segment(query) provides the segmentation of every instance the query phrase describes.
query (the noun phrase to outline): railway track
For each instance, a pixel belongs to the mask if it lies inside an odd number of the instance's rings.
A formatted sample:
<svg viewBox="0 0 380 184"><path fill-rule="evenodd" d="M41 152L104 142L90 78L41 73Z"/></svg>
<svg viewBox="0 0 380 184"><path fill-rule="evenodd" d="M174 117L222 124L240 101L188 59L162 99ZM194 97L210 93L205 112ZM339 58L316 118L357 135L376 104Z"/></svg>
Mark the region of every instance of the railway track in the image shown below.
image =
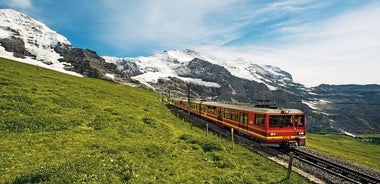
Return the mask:
<svg viewBox="0 0 380 184"><path fill-rule="evenodd" d="M293 166L305 174L298 173L307 177L317 176L310 181L318 183L359 183L380 184L379 175L378 177L374 177L359 170L352 169L344 165L333 162L298 149L293 149L294 157ZM269 147L263 146L244 136L243 135L235 134L235 142L242 145L250 150L279 163L282 162L282 165L286 166L289 159L289 154L283 150L274 149ZM168 105L168 106L177 116L187 120L193 125L205 129L208 127L209 131L223 137L231 137L231 134L228 130L221 128L210 122L197 116L186 113L188 112Z"/></svg>
<svg viewBox="0 0 380 184"><path fill-rule="evenodd" d="M294 152L294 158L298 159L300 161L308 164L318 168L331 174L352 183L380 184L380 180L379 179L362 172L349 168L346 166L338 164L328 160L324 159L303 151L296 149L292 151Z"/></svg>

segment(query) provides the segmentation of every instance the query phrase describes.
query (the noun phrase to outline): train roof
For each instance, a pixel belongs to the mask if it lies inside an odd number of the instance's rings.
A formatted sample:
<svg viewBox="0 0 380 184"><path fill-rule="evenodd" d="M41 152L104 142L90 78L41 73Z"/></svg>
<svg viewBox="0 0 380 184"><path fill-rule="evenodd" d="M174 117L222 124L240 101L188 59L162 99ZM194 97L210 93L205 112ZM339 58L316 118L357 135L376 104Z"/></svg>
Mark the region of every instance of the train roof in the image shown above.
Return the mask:
<svg viewBox="0 0 380 184"><path fill-rule="evenodd" d="M191 100L192 103L200 103L205 105L216 106L227 108L240 110L247 111L253 111L261 113L278 114L285 114L283 113L290 114L303 114L305 113L298 109L284 108L271 108L255 107L249 104L233 104L211 101ZM187 99L178 99L174 98L173 100L179 100L185 102L187 102Z"/></svg>
<svg viewBox="0 0 380 184"><path fill-rule="evenodd" d="M303 112L297 109L279 108L261 108L244 105L240 105L230 104L215 102L202 102L202 104L207 105L214 106L218 106L226 108L242 110L259 112L264 113L285 113L283 112L290 113L303 113Z"/></svg>
<svg viewBox="0 0 380 184"><path fill-rule="evenodd" d="M272 114L270 113L277 114L304 114L301 110L297 109L283 108L261 108L245 105L247 104L239 105L233 104L229 104L217 102L198 101L191 101L193 102L200 103L205 105L216 106L233 109L248 111L253 111L263 113L267 113Z"/></svg>

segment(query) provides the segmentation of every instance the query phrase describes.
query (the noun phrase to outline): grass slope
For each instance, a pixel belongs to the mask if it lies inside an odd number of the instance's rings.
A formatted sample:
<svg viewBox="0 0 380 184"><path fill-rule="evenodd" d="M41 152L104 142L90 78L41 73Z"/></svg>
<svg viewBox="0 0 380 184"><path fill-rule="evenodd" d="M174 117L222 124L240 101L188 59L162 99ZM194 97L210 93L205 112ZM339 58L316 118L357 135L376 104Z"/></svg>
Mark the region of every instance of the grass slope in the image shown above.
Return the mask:
<svg viewBox="0 0 380 184"><path fill-rule="evenodd" d="M309 133L307 136L308 140L307 141L307 146L314 149L328 154L341 159L368 166L377 170L380 171L380 164L379 160L380 156L380 145L369 142L365 142L361 139L351 137L341 134L340 135L336 134L313 134Z"/></svg>
<svg viewBox="0 0 380 184"><path fill-rule="evenodd" d="M161 183L307 183L304 179L293 173L288 181L284 179L287 173L286 169L238 146L232 149L230 143L213 135L206 136L204 131L196 128L190 130L189 125L175 118L157 99L155 94L145 90L117 85L106 81L71 76L40 68L0 58L0 183Z"/></svg>

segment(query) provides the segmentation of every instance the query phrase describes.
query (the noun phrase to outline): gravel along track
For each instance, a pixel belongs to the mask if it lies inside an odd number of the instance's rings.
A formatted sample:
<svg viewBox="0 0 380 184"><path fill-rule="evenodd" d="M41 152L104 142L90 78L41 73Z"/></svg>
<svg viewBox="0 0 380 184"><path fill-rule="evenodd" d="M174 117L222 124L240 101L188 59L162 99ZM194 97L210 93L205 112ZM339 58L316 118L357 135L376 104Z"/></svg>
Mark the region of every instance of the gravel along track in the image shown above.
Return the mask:
<svg viewBox="0 0 380 184"><path fill-rule="evenodd" d="M320 177L326 177L325 181L326 179L330 183L371 183L375 184L380 183L380 173L372 169L335 158L326 155L307 148L308 147L300 147L295 150L296 155L301 162L305 163L311 167L316 168L325 174Z"/></svg>

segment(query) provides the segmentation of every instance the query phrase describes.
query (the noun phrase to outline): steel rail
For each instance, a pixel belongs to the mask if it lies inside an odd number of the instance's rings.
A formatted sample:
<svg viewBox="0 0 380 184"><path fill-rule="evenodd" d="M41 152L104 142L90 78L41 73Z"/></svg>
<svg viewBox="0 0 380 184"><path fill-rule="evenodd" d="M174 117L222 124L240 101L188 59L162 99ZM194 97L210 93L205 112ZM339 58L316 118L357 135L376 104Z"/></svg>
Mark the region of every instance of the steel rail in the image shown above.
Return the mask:
<svg viewBox="0 0 380 184"><path fill-rule="evenodd" d="M316 167L341 178L354 183L363 183L376 184L380 183L380 180L376 178L366 174L359 171L354 170L350 168L345 167L344 165L340 165L322 158L316 156L297 149L293 150L294 154L295 153L294 157L300 161Z"/></svg>

